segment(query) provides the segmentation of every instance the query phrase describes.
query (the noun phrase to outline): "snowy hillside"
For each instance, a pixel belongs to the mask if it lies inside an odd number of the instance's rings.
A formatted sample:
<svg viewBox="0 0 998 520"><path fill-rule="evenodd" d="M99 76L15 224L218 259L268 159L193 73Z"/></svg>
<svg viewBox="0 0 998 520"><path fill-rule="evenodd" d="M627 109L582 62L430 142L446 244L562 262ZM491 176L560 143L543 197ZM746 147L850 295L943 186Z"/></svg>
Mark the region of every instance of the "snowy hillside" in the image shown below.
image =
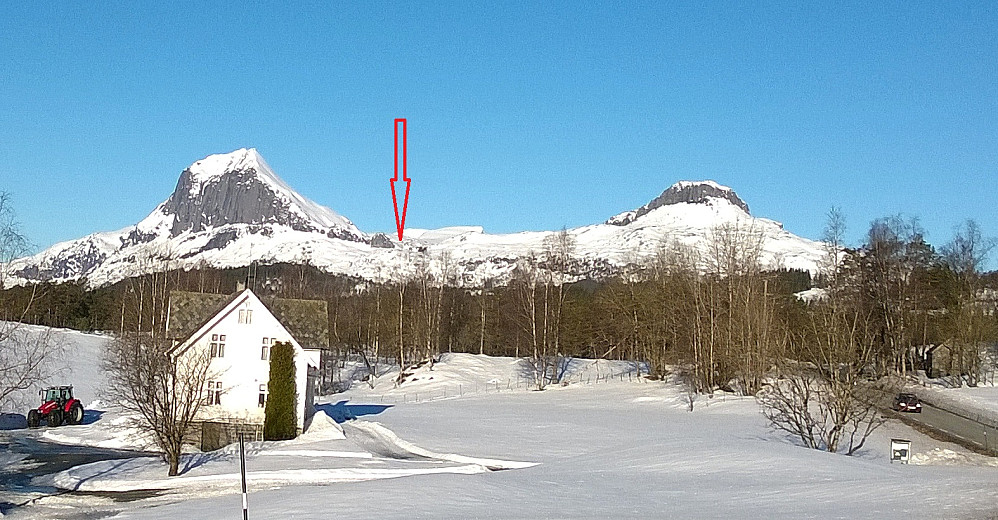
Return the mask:
<svg viewBox="0 0 998 520"><path fill-rule="evenodd" d="M103 382L102 371L100 367L102 353L111 339L105 335L84 333L67 329L57 329L33 325L19 325L15 333L30 341L37 341L44 337L52 346L53 354L46 363L46 370L50 375L43 381L29 389L14 392L5 403L0 403L0 412L24 414L29 407L38 405L39 391L48 386L74 385L74 395L89 407L97 401Z"/></svg>
<svg viewBox="0 0 998 520"><path fill-rule="evenodd" d="M455 283L475 286L486 280L505 282L520 257L543 252L545 239L556 232L527 232L497 235L484 233L480 226L451 227L434 230L407 229L403 243L382 233L366 234L341 215L298 194L275 174L255 149L241 149L234 152L209 156L184 169L171 196L138 224L118 231L98 233L55 245L37 255L15 261L12 267L17 277L10 282L87 280L92 285L102 285L162 268L243 267L254 261L265 263L299 263L307 261L325 271L383 281L414 270L419 262L428 262L431 270L442 270L437 258L449 252ZM764 262L769 266L817 270L822 244L790 234L778 222L749 215L747 206L731 189L709 181L681 181L641 208L616 215L603 223L567 230L576 243L573 271L580 277L602 277L653 254L663 246L676 241L705 251L713 227L734 224L761 237Z"/></svg>

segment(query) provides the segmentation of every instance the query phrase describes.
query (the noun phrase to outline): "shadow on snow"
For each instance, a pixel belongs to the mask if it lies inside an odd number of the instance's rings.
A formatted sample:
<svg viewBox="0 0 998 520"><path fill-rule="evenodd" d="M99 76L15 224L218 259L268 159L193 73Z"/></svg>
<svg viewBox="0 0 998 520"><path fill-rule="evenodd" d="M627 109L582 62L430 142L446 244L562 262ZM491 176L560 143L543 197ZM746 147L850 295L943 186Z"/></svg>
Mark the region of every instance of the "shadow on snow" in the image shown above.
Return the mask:
<svg viewBox="0 0 998 520"><path fill-rule="evenodd" d="M334 404L328 403L315 405L316 410L325 413L331 418L338 423L342 423L348 420L354 419L361 416L374 415L380 414L393 405L355 404L357 405L346 404L348 400L343 400Z"/></svg>
<svg viewBox="0 0 998 520"><path fill-rule="evenodd" d="M17 413L0 413L0 430L12 430L28 428L27 420L25 414ZM80 425L89 425L99 421L105 412L98 410L85 410L83 419Z"/></svg>

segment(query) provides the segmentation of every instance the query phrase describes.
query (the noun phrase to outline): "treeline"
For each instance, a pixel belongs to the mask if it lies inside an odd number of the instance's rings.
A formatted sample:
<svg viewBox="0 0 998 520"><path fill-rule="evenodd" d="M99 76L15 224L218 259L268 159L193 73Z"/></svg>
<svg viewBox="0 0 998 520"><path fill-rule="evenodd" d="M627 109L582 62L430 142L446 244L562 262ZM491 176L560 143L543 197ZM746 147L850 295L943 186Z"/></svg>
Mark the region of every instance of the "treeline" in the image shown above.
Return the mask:
<svg viewBox="0 0 998 520"><path fill-rule="evenodd" d="M392 358L403 367L434 358L441 352L464 352L525 358L538 388L559 380L563 361L571 357L612 358L647 362L654 377L678 368L698 393L723 388L754 396L781 363L846 364L873 377L925 369L930 375L951 374L972 385L994 368L985 353L998 334L993 296L998 276L981 272L992 245L970 221L949 242L937 250L927 243L916 222L895 217L873 222L861 247L849 250L842 247L842 218L833 213L827 230L828 256L821 275L813 279L806 270L764 270L762 233L750 227L726 226L713 229L705 251L669 243L655 256L608 280L578 280L572 260L575 246L568 232L552 235L540 250L519 260L510 283L501 286L457 287L457 267L450 257L415 254L404 261L414 268L380 283L325 273L305 262L222 270L205 267L189 271L170 269L169 257L148 261L160 271L89 291L83 283L42 284L5 290L0 312L4 318L83 330L154 331L165 326L162 319L170 290L232 293L239 282L248 282L260 295L325 300L329 303L330 359L352 352L367 360L373 374L379 359ZM17 309L29 309L23 317L15 316ZM793 295L811 288L804 299Z"/></svg>

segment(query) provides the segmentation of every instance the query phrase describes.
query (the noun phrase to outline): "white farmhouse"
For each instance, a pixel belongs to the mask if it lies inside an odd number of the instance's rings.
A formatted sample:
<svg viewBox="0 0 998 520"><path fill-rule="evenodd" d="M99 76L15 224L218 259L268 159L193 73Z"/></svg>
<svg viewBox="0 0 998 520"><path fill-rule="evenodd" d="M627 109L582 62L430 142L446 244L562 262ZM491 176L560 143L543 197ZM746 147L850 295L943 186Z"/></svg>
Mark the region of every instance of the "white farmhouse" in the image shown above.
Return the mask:
<svg viewBox="0 0 998 520"><path fill-rule="evenodd" d="M211 357L210 380L207 384L207 406L202 407L200 419L205 422L230 424L239 426L262 425L264 418L264 407L268 394L270 347L276 342L291 342L295 352L295 375L298 432L303 431L306 420L312 413L316 371L320 364L320 349L325 348L328 335L326 301L269 299L265 302L249 289L244 289L231 296L175 291L171 293L167 322L167 335L175 340L170 354L181 356L193 351L208 351Z"/></svg>

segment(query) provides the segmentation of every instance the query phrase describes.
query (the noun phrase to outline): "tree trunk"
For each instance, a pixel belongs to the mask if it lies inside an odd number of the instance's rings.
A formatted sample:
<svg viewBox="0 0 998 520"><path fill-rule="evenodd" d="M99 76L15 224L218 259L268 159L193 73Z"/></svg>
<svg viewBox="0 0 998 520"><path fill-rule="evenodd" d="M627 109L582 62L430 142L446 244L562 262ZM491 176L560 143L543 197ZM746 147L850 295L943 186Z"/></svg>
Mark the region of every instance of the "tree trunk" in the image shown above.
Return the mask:
<svg viewBox="0 0 998 520"><path fill-rule="evenodd" d="M169 471L168 476L177 476L179 472L180 453L181 451L179 446L175 446L168 450L166 455L167 457L167 461L169 464Z"/></svg>

